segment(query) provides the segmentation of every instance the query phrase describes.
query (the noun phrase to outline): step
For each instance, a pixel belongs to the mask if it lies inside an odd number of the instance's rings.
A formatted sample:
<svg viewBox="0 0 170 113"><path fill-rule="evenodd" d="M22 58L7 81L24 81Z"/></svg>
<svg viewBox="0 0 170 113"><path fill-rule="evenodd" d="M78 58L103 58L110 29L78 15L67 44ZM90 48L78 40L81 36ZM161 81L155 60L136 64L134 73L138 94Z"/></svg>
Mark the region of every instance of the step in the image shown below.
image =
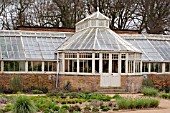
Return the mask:
<svg viewBox="0 0 170 113"><path fill-rule="evenodd" d="M103 93L108 94L117 93L115 94L124 93L129 93L125 91L126 90L119 87L101 87L101 89L100 87L96 93L100 93L105 94Z"/></svg>

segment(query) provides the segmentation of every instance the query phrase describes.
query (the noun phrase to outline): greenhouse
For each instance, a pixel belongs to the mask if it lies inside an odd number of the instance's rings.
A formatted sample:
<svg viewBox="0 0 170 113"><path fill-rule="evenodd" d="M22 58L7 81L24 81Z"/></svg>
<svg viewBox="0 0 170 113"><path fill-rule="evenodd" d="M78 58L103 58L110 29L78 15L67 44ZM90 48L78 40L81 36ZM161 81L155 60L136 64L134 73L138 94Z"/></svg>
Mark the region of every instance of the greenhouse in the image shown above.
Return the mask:
<svg viewBox="0 0 170 113"><path fill-rule="evenodd" d="M58 87L59 81L65 81L71 79L68 77L77 77L76 80L78 80L78 77L84 77L82 81L86 80L86 77L92 77L89 81L93 82L100 81L94 85L102 87L122 87L123 79L125 77L139 77L143 79L143 75L148 75L152 74L159 75L163 74L170 75L170 35L137 34L118 34L109 28L109 23L110 19L98 11L97 11L77 23L75 32L63 32L64 30L60 32L48 31L36 31L14 30L0 30L0 69L1 75L23 74L30 75L44 75L50 76L54 75L55 77L56 86ZM137 87L141 87L136 81ZM96 79L91 79L94 77Z"/></svg>

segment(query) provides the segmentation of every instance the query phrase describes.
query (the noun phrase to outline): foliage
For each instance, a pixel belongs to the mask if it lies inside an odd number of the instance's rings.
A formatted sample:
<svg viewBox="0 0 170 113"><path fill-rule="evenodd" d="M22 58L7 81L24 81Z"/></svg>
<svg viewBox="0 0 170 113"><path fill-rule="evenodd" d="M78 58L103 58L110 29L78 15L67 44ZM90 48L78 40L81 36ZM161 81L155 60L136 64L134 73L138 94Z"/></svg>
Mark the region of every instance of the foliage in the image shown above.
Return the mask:
<svg viewBox="0 0 170 113"><path fill-rule="evenodd" d="M85 106L84 109L84 111L90 111L91 109L91 107L89 106Z"/></svg>
<svg viewBox="0 0 170 113"><path fill-rule="evenodd" d="M159 97L167 99L170 99L170 93L161 93L160 92Z"/></svg>
<svg viewBox="0 0 170 113"><path fill-rule="evenodd" d="M13 113L36 113L36 108L34 104L29 97L25 96L18 96L15 102L13 103L12 110Z"/></svg>
<svg viewBox="0 0 170 113"><path fill-rule="evenodd" d="M55 106L51 109L54 111L59 111L60 107L59 106Z"/></svg>
<svg viewBox="0 0 170 113"><path fill-rule="evenodd" d="M96 100L92 100L90 104L90 105L94 107L94 106L97 107L102 106L103 105L103 101Z"/></svg>
<svg viewBox="0 0 170 113"><path fill-rule="evenodd" d="M158 107L159 103L159 100L152 98L121 98L123 99L119 99L117 102L119 109L130 109L139 108L137 109L142 108L149 108Z"/></svg>
<svg viewBox="0 0 170 113"><path fill-rule="evenodd" d="M159 91L153 88L147 87L145 87L141 89L141 93L142 93L146 96L157 96L158 92Z"/></svg>
<svg viewBox="0 0 170 113"><path fill-rule="evenodd" d="M115 94L113 97L113 99L121 99L122 98L119 94Z"/></svg>
<svg viewBox="0 0 170 113"><path fill-rule="evenodd" d="M62 108L60 108L58 112L59 113L67 113L67 110Z"/></svg>
<svg viewBox="0 0 170 113"><path fill-rule="evenodd" d="M93 107L92 110L92 112L98 112L99 110L99 108L97 107Z"/></svg>
<svg viewBox="0 0 170 113"><path fill-rule="evenodd" d="M61 108L64 109L69 110L70 106L66 105L62 105Z"/></svg>
<svg viewBox="0 0 170 113"><path fill-rule="evenodd" d="M74 106L70 106L69 111L70 112L77 111L81 111L81 110L80 106L76 105Z"/></svg>
<svg viewBox="0 0 170 113"><path fill-rule="evenodd" d="M111 109L107 106L104 106L102 109L102 111L109 111Z"/></svg>
<svg viewBox="0 0 170 113"><path fill-rule="evenodd" d="M77 98L81 99L92 100L96 100L109 101L111 100L111 97L106 95L93 93L79 93L77 96Z"/></svg>
<svg viewBox="0 0 170 113"><path fill-rule="evenodd" d="M147 78L148 79L144 79L142 83L143 86L146 87L153 87L153 83L152 80L151 80Z"/></svg>
<svg viewBox="0 0 170 113"><path fill-rule="evenodd" d="M3 97L0 97L0 104L6 104L7 103L7 99Z"/></svg>
<svg viewBox="0 0 170 113"><path fill-rule="evenodd" d="M5 112L11 111L12 107L11 104L7 104L3 110Z"/></svg>
<svg viewBox="0 0 170 113"><path fill-rule="evenodd" d="M43 94L43 91L38 90L34 90L33 89L32 94Z"/></svg>
<svg viewBox="0 0 170 113"><path fill-rule="evenodd" d="M64 84L64 90L69 91L70 91L72 86L71 87L71 83L72 82L68 81Z"/></svg>
<svg viewBox="0 0 170 113"><path fill-rule="evenodd" d="M14 75L11 81L10 80L10 85L11 89L15 92L22 91L23 87L22 82L22 80L20 76Z"/></svg>

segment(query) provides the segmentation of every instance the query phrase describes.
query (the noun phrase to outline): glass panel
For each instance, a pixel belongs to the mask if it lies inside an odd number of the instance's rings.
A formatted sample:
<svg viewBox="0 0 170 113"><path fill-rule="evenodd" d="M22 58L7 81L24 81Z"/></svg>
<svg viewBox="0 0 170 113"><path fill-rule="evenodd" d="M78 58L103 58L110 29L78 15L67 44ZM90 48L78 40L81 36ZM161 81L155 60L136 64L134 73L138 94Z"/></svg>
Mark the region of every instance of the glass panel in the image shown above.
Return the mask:
<svg viewBox="0 0 170 113"><path fill-rule="evenodd" d="M165 72L170 72L170 63L165 63Z"/></svg>
<svg viewBox="0 0 170 113"><path fill-rule="evenodd" d="M158 72L158 73L162 72L162 63L151 63L151 72Z"/></svg>
<svg viewBox="0 0 170 113"><path fill-rule="evenodd" d="M77 60L65 60L65 72L77 72Z"/></svg>
<svg viewBox="0 0 170 113"><path fill-rule="evenodd" d="M80 72L89 73L93 72L92 71L92 60L80 60L79 64L80 68Z"/></svg>
<svg viewBox="0 0 170 113"><path fill-rule="evenodd" d="M57 67L57 63L54 61L47 61L49 62L45 61L44 64L44 71L53 71L53 72L57 70L56 67Z"/></svg>
<svg viewBox="0 0 170 113"><path fill-rule="evenodd" d="M99 60L95 60L95 73L99 73Z"/></svg>
<svg viewBox="0 0 170 113"><path fill-rule="evenodd" d="M21 61L4 61L4 71L25 71L25 62Z"/></svg>
<svg viewBox="0 0 170 113"><path fill-rule="evenodd" d="M121 60L121 73L125 73L126 67L126 61L125 60Z"/></svg>
<svg viewBox="0 0 170 113"><path fill-rule="evenodd" d="M109 60L103 60L103 73L108 73L109 71Z"/></svg>
<svg viewBox="0 0 170 113"><path fill-rule="evenodd" d="M135 61L135 72L138 73L140 72L140 66L141 68L140 64L140 61Z"/></svg>
<svg viewBox="0 0 170 113"><path fill-rule="evenodd" d="M134 61L133 60L129 60L128 63L128 73L133 73L134 67L133 69L134 65Z"/></svg>
<svg viewBox="0 0 170 113"><path fill-rule="evenodd" d="M29 61L28 64L28 71L42 71L42 62L34 61Z"/></svg>
<svg viewBox="0 0 170 113"><path fill-rule="evenodd" d="M142 72L148 72L149 70L149 63L147 63L143 62L142 67Z"/></svg>
<svg viewBox="0 0 170 113"><path fill-rule="evenodd" d="M112 73L118 73L118 60L112 60Z"/></svg>

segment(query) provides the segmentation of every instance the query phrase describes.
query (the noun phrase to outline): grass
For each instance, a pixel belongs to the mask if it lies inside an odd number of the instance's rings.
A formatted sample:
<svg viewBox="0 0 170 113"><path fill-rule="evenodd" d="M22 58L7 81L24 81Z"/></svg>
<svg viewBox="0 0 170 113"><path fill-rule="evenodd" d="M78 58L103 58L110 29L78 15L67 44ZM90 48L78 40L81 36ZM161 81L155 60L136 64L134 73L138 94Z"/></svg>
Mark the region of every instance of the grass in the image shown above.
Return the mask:
<svg viewBox="0 0 170 113"><path fill-rule="evenodd" d="M36 108L33 102L29 97L25 96L18 96L16 100L13 104L12 107L12 112L15 113L36 113Z"/></svg>

